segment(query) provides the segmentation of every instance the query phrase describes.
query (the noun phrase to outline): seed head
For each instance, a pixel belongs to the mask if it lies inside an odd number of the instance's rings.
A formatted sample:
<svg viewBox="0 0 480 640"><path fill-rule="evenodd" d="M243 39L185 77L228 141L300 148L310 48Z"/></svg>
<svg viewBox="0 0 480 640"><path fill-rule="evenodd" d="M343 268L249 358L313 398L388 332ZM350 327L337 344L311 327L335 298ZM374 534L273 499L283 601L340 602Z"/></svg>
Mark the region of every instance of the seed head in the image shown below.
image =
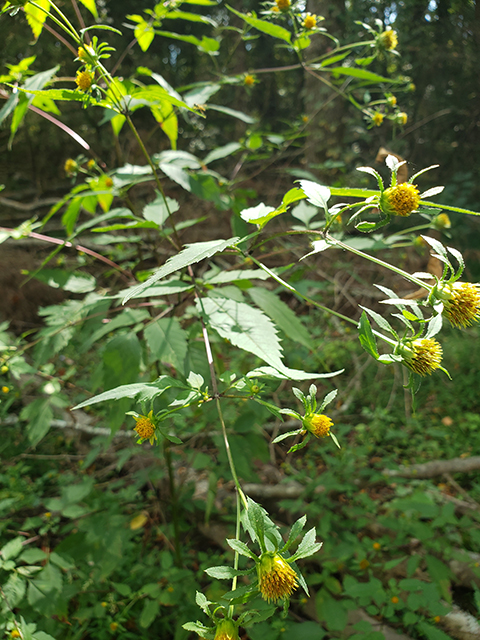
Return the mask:
<svg viewBox="0 0 480 640"><path fill-rule="evenodd" d="M267 552L262 554L257 564L257 571L260 591L263 599L269 602L276 602L281 599L289 598L292 593L298 586L296 573L283 557L277 554Z"/></svg>
<svg viewBox="0 0 480 640"><path fill-rule="evenodd" d="M79 89L84 92L88 91L92 85L94 78L93 74L88 71L78 71L76 78L76 83Z"/></svg>
<svg viewBox="0 0 480 640"><path fill-rule="evenodd" d="M215 636L215 640L239 640L237 626L233 620L227 618L221 621L217 624Z"/></svg>
<svg viewBox="0 0 480 640"><path fill-rule="evenodd" d="M413 371L421 376L431 375L435 369L439 368L442 358L442 347L436 340L428 338L417 339L412 342L405 348L401 350L404 357L404 363Z"/></svg>
<svg viewBox="0 0 480 640"><path fill-rule="evenodd" d="M281 11L284 12L289 10L291 4L290 0L275 0L277 8Z"/></svg>
<svg viewBox="0 0 480 640"><path fill-rule="evenodd" d="M443 314L454 327L466 327L471 325L480 319L480 292L479 285L468 283L455 282L444 291L442 297L449 296L444 302Z"/></svg>
<svg viewBox="0 0 480 640"><path fill-rule="evenodd" d="M380 208L385 213L407 217L418 209L420 199L419 192L416 186L408 183L403 183L386 189L382 194L380 200Z"/></svg>

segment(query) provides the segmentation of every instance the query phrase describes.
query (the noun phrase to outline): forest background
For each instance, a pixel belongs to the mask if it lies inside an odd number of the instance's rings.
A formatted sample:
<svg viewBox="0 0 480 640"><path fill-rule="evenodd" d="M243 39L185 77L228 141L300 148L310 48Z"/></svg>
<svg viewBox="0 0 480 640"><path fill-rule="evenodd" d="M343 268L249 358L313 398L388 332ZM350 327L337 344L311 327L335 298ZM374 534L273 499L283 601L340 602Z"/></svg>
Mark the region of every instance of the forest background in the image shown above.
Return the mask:
<svg viewBox="0 0 480 640"><path fill-rule="evenodd" d="M201 323L194 312L186 270L152 298L134 298L123 308L119 292L147 279L175 253L162 193L174 210L181 246L252 232L241 212L262 202L275 208L300 179L334 188L372 188L372 178L355 170L370 165L388 179L384 160L389 152L407 161L408 176L432 164L440 166L419 178L422 191L445 184L436 202L477 212L480 206L479 14L475 2L431 0L319 2L296 3L297 15L316 15L318 21L303 49L251 26L243 18L253 11L273 24L293 29L291 14L272 16L275 3L231 2L229 6L206 1L157 5L185 12L149 30L153 2L58 2L76 28L99 21L123 32L91 32L115 48L105 66L140 86L158 74L186 100L191 111L176 106L135 112L132 118L149 154L164 171L160 192L151 176L137 170L147 164L132 128L112 130L112 112L75 101L49 103L45 95L23 112L1 109L29 76L54 67L54 83L74 89L79 64L75 42L68 50L47 24L35 42L23 11L0 16L0 185L0 259L2 371L0 509L0 629L6 636L28 639L195 638L212 614L206 602L233 603L245 622L231 633L254 640L344 638L356 640L472 639L480 636L480 483L475 472L480 444L478 327L442 329L443 362L453 379L438 372L422 381L413 403L401 363L383 367L362 349L355 326L365 306L384 313L374 282L393 289L402 297L414 293L415 287L370 261L334 248L299 262L311 245L286 232L319 229L318 210L303 202L269 222L269 239L235 265L229 252L201 261L195 273L207 290L223 285L225 298L261 311L280 329L285 360L293 369L340 375L316 381L319 398L339 390L328 409L341 449L329 438L315 439L297 453L272 440L300 423L277 412L282 407L302 408L301 394L292 395L292 386L308 394L310 381L248 376L224 412L231 450L244 492L266 508L283 535L304 513L324 547L299 563L310 594L295 590L285 616L248 592L225 601L227 570L204 572L208 567L232 564L233 550L224 540L236 537L235 486L214 401ZM479 281L479 217L448 210L448 220L435 211L393 221L387 231L364 236L352 226L337 229L344 241L411 273L435 268L421 232L463 252L468 282ZM146 384L167 375L185 385L161 396L182 409L157 426L159 447L134 442L134 418L148 414L152 404L113 394L111 402L88 407L89 397L125 385ZM342 45L372 38L361 22L378 31L396 30L399 56L368 46L333 63L348 70L355 66L367 75L329 74L320 82L298 59L325 59L340 46L315 29L325 27ZM219 384L256 369L258 352L228 339L212 318L210 338ZM237 269L254 269L258 258L279 277L286 272L297 293L287 292L258 274L243 279ZM143 214L129 220L107 215L131 204ZM205 637L223 638L216 617ZM192 155L174 157L175 170L166 166L172 148ZM82 149L59 121L91 147ZM41 117L34 105L58 122ZM174 317L174 329L161 324ZM224 276L235 269L236 281Z"/></svg>

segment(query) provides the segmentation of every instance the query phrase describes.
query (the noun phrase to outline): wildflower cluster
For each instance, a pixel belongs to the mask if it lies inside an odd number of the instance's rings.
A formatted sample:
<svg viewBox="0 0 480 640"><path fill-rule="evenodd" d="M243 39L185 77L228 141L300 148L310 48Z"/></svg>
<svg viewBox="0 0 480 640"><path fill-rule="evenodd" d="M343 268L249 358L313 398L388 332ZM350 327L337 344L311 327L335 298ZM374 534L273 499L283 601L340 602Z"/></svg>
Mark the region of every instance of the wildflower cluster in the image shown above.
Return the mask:
<svg viewBox="0 0 480 640"><path fill-rule="evenodd" d="M303 416L293 409L281 409L280 412L300 421L303 424L301 428L287 432L276 437L272 443L277 443L290 436L305 436L303 440L299 443L294 445L289 449L288 453L293 452L305 447L312 435L317 438L322 438L331 437L337 446L340 447L337 439L330 429L334 426L332 419L322 413L326 406L333 401L337 394L337 390L334 390L325 396L317 411L317 405L316 396L317 390L316 386L312 384L309 389L309 393L306 397L301 390L294 388L292 390L297 399L302 402L304 410Z"/></svg>
<svg viewBox="0 0 480 640"><path fill-rule="evenodd" d="M239 596L250 601L257 596L270 604L287 606L291 595L301 586L308 595L307 585L296 565L296 561L314 554L320 550L322 543L316 542L316 533L314 527L304 535L293 554L289 555L291 547L295 545L306 523L306 516L302 517L294 523L285 542L276 526L262 507L249 498L244 498L244 509L241 516L241 524L253 543L261 549L259 555L250 549L248 544L238 539L226 539L229 546L239 555L253 562L254 566L241 570L223 566L207 568L206 572L209 576L219 579L233 578L234 583L231 591L216 602L208 601L204 594L197 592L196 600L198 605L210 619L212 626L206 626L199 622L185 624L184 628L189 631L194 631L201 637L219 640L238 640L239 636L238 631L239 627L247 628L256 622L258 617L265 614L253 609L242 613L236 620L232 618L230 603ZM244 584L240 589L236 590L236 580L238 576L251 576L252 580L248 586ZM268 616L272 615L275 609L268 610Z"/></svg>

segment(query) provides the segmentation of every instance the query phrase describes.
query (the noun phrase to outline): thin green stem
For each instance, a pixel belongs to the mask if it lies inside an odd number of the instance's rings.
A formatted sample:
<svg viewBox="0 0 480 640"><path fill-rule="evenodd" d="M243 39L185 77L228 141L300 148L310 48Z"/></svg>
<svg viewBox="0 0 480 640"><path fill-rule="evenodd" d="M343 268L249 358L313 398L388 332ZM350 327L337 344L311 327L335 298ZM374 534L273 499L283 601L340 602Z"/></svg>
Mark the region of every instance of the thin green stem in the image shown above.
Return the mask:
<svg viewBox="0 0 480 640"><path fill-rule="evenodd" d="M286 282L262 263L250 255L248 257L258 266L267 273L282 286L304 300L308 303L324 311L358 327L358 322L321 304L309 297L296 290L293 286ZM377 331L372 329L373 333L378 337L393 346L396 346L396 342Z"/></svg>
<svg viewBox="0 0 480 640"><path fill-rule="evenodd" d="M33 0L28 3L40 10L44 13L64 31L72 37L77 43L81 42L80 38L75 29L61 11L51 2L51 5L62 17L65 21L65 25L48 10L38 4Z"/></svg>
<svg viewBox="0 0 480 640"><path fill-rule="evenodd" d="M170 446L167 440L164 438L163 445L163 450L168 472L170 493L172 509L172 518L174 530L174 537L176 564L180 568L183 564L181 548L180 532L178 510L178 500L171 456Z"/></svg>
<svg viewBox="0 0 480 640"><path fill-rule="evenodd" d="M155 181L160 193L161 194L165 204L175 240L174 242L168 235L167 238L177 250L180 250L181 244L168 204L163 188L155 167L147 150L129 114L125 116L128 124L138 143L143 154L152 170Z"/></svg>
<svg viewBox="0 0 480 640"><path fill-rule="evenodd" d="M339 247L385 268L386 268L403 277L419 287L423 288L430 292L432 291L432 287L421 280L399 268L354 248L334 238L328 234L323 234L326 240Z"/></svg>
<svg viewBox="0 0 480 640"><path fill-rule="evenodd" d="M241 532L240 529L241 519L240 521L241 511L240 495L237 491L236 500L236 523L235 538L239 540ZM234 556L234 569L237 570L239 565L239 553L235 549ZM238 576L234 576L232 580L232 591L235 591L237 584ZM229 607L229 618L233 617L234 610L234 606L232 603Z"/></svg>
<svg viewBox="0 0 480 640"><path fill-rule="evenodd" d="M224 439L224 443L226 451L230 469L238 494L243 504L246 509L248 508L248 504L244 493L242 489L237 475L235 466L232 455L227 433L226 426L224 420L219 398L217 396L216 401L217 410L222 428L222 434Z"/></svg>

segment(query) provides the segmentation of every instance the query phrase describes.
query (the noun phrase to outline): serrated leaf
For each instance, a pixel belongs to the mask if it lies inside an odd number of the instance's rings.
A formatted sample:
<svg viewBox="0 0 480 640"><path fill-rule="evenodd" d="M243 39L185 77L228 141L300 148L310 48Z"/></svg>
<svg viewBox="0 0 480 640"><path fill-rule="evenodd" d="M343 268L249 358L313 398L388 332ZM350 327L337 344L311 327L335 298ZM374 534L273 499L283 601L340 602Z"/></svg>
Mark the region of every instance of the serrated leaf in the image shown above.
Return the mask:
<svg viewBox="0 0 480 640"><path fill-rule="evenodd" d="M205 573L211 577L218 579L230 579L237 576L243 576L248 574L250 572L247 570L238 570L228 566L219 566L215 567L206 568Z"/></svg>
<svg viewBox="0 0 480 640"><path fill-rule="evenodd" d="M306 514L300 518L292 525L287 542L286 543L282 550L282 552L287 550L294 543L306 524Z"/></svg>
<svg viewBox="0 0 480 640"><path fill-rule="evenodd" d="M293 453L304 448L308 443L310 439L310 434L307 434L302 442L299 443L292 446L287 452L287 454Z"/></svg>
<svg viewBox="0 0 480 640"><path fill-rule="evenodd" d="M337 395L338 391L339 390L335 389L328 393L325 397L320 406L319 411L320 412L331 402L334 400Z"/></svg>
<svg viewBox="0 0 480 640"><path fill-rule="evenodd" d="M328 201L331 195L331 192L329 188L307 180L300 180L299 183L309 202L313 205L322 208L326 211Z"/></svg>
<svg viewBox="0 0 480 640"><path fill-rule="evenodd" d="M444 258L447 259L447 252L445 248L442 244L442 243L433 238L426 236L422 235L421 237L432 247L435 252Z"/></svg>
<svg viewBox="0 0 480 640"><path fill-rule="evenodd" d="M253 224L257 224L263 227L268 221L274 217L280 214L274 207L265 205L264 203L259 203L258 205L244 209L240 213L240 217L246 222Z"/></svg>
<svg viewBox="0 0 480 640"><path fill-rule="evenodd" d="M12 559L18 556L23 549L23 544L24 538L20 537L16 537L5 544L0 550L0 554L5 561Z"/></svg>
<svg viewBox="0 0 480 640"><path fill-rule="evenodd" d="M29 2L25 4L24 9L28 23L32 31L35 40L37 40L41 33L47 16L47 12L50 8L50 0L36 0L35 4L39 6L34 5ZM41 10L45 8L45 11Z"/></svg>
<svg viewBox="0 0 480 640"><path fill-rule="evenodd" d="M272 439L272 444L274 444L280 442L289 437L294 436L301 434L304 430L303 427L296 430L286 432L277 436L273 441Z"/></svg>
<svg viewBox="0 0 480 640"><path fill-rule="evenodd" d="M72 408L74 410L95 404L101 402L112 400L117 400L123 398L133 398L138 395L142 394L144 398L152 398L163 393L167 389L178 385L177 381L165 375L160 377L155 383L139 383L123 385L102 393L84 401Z"/></svg>
<svg viewBox="0 0 480 640"><path fill-rule="evenodd" d="M275 323L288 337L305 346L310 350L312 346L312 341L307 330L300 320L290 308L275 294L268 289L257 287L253 287L247 290L248 293L258 307L272 319Z"/></svg>
<svg viewBox="0 0 480 640"><path fill-rule="evenodd" d="M228 247L234 246L238 242L239 238L235 237L228 240L217 240L205 242L200 242L186 245L185 249L169 259L158 271L143 283L129 290L123 301L123 304L140 294L159 280L177 271L223 251Z"/></svg>
<svg viewBox="0 0 480 640"><path fill-rule="evenodd" d="M360 305L359 305L361 309L369 315L378 325L382 329L388 332L396 337L397 335L387 320L383 316L379 314L374 311Z"/></svg>
<svg viewBox="0 0 480 640"><path fill-rule="evenodd" d="M144 331L145 339L150 350L155 359L161 362L165 362L173 365L177 371L184 374L184 363L187 352L187 335L180 325L178 319L174 317L162 318L147 326Z"/></svg>
<svg viewBox="0 0 480 640"><path fill-rule="evenodd" d="M95 0L80 0L81 3L88 9L95 19L99 18L98 17L97 9L96 7Z"/></svg>
<svg viewBox="0 0 480 640"><path fill-rule="evenodd" d="M254 354L281 371L285 369L281 359L282 349L277 334L277 329L270 319L260 311L246 304L229 299L213 298L205 298L201 300L196 300L197 308L205 313L207 322L224 338L229 340L232 344L244 350Z"/></svg>
<svg viewBox="0 0 480 640"><path fill-rule="evenodd" d="M310 556L317 552L321 547L323 543L316 543L316 532L315 528L313 528L307 532L303 538L297 550L293 555L290 560L295 561L298 559Z"/></svg>
<svg viewBox="0 0 480 640"><path fill-rule="evenodd" d="M442 327L443 322L443 318L442 314L438 314L431 319L428 323L428 328L426 333L424 337L428 339L432 338L439 333Z"/></svg>
<svg viewBox="0 0 480 640"><path fill-rule="evenodd" d="M239 540L235 539L227 539L226 541L229 546L235 551L244 556L249 557L255 560L257 559L257 556L249 549L247 545Z"/></svg>
<svg viewBox="0 0 480 640"><path fill-rule="evenodd" d="M374 335L372 331L371 326L366 313L363 311L360 319L359 326L359 340L363 348L371 355L377 360L379 356Z"/></svg>

